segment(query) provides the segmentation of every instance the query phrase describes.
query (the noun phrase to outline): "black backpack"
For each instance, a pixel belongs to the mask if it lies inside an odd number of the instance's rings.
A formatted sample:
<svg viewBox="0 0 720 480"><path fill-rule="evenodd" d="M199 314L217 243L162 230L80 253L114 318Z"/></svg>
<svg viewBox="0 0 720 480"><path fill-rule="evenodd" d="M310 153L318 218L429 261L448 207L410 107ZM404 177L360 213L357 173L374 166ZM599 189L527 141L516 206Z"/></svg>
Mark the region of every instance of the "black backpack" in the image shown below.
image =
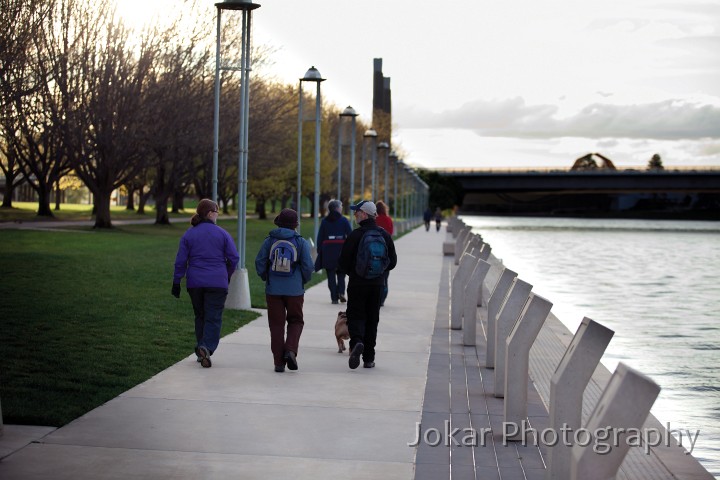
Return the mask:
<svg viewBox="0 0 720 480"><path fill-rule="evenodd" d="M360 277L367 279L372 279L381 277L391 262L388 255L388 248L383 235L380 229L373 229L367 231L360 240L357 252L355 270Z"/></svg>

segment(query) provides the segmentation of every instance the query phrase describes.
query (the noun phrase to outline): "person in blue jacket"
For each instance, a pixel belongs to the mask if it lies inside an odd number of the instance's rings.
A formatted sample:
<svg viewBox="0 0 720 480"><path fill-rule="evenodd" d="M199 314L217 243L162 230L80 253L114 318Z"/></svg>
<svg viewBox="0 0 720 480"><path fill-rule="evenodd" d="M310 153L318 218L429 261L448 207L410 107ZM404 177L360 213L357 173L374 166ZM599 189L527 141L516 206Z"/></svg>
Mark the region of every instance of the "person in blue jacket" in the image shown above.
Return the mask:
<svg viewBox="0 0 720 480"><path fill-rule="evenodd" d="M271 339L271 348L276 372L284 372L286 363L290 370L298 370L297 357L300 337L304 326L303 312L304 294L304 286L311 278L313 267L310 244L295 231L298 225L298 216L296 211L286 208L281 211L274 221L278 228L271 230L261 246L255 260L256 272L265 283L266 300L268 309L268 321ZM271 255L283 258L279 254L280 245L292 251L286 270L276 267L276 263L271 261Z"/></svg>
<svg viewBox="0 0 720 480"><path fill-rule="evenodd" d="M191 220L192 227L187 230L181 238L175 260L172 295L179 299L181 288L181 279L186 276L186 287L191 300L195 316L196 353L198 362L205 368L213 366L210 357L218 347L222 322L222 317L230 279L237 267L239 260L239 255L233 240L228 232L215 224L219 213L218 205L212 200L202 199L197 206L196 213Z"/></svg>
<svg viewBox="0 0 720 480"><path fill-rule="evenodd" d="M317 256L315 262L315 271L326 270L332 304L345 303L347 300L345 296L345 273L339 268L338 261L345 240L352 230L350 223L342 214L342 202L334 199L328 203L328 214L321 222L316 240L317 250Z"/></svg>

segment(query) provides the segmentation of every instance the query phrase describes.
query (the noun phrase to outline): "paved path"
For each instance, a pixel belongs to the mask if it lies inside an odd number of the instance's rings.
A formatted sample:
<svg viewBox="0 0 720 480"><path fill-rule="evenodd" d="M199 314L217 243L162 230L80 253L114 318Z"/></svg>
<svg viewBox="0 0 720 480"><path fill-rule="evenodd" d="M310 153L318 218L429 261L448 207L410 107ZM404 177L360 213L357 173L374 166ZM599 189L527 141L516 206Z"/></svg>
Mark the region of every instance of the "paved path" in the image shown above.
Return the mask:
<svg viewBox="0 0 720 480"><path fill-rule="evenodd" d="M20 479L221 478L264 479L291 476L294 480L334 478L353 479L413 479L416 449L406 445L413 440L416 422L420 421L430 348L438 297L438 277L443 261L441 251L445 233L417 229L397 241L399 264L390 277L390 295L381 313L375 369L348 370L347 355L338 354L333 329L339 306L331 304L325 282L308 290L305 303L306 326L301 340L297 372L274 373L265 315L223 339L210 369L200 368L193 355L63 427L1 460L0 479ZM6 426L6 434L0 438L0 450L10 442L17 442L16 427Z"/></svg>

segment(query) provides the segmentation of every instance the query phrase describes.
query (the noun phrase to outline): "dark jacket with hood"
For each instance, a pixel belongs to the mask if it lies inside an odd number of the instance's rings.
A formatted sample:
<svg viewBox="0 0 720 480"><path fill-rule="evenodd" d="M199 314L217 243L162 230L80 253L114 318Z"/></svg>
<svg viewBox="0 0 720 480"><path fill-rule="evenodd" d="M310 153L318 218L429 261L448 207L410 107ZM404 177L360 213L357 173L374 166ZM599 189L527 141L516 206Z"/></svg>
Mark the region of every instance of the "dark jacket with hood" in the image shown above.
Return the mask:
<svg viewBox="0 0 720 480"><path fill-rule="evenodd" d="M320 224L316 241L317 249L317 256L315 262L315 272L323 269L334 270L338 268L338 260L344 243L349 234L352 232L352 228L347 218L337 211L330 211Z"/></svg>

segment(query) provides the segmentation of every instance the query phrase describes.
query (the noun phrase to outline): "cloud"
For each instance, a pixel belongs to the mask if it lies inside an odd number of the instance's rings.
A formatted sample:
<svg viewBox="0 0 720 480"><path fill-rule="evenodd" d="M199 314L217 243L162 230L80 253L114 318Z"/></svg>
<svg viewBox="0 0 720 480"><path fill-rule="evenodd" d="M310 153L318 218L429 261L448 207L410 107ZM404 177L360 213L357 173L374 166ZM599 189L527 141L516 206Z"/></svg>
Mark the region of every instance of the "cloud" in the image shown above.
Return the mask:
<svg viewBox="0 0 720 480"><path fill-rule="evenodd" d="M527 105L521 97L494 101L478 100L468 103L457 109L438 113L411 111L397 112L404 128L439 128L467 129L483 136L492 136L526 138L558 138L562 137L658 139L676 140L683 139L720 138L720 106L711 104L672 99L647 104L620 105L597 103L588 105L570 117L558 117L559 108L554 105Z"/></svg>

